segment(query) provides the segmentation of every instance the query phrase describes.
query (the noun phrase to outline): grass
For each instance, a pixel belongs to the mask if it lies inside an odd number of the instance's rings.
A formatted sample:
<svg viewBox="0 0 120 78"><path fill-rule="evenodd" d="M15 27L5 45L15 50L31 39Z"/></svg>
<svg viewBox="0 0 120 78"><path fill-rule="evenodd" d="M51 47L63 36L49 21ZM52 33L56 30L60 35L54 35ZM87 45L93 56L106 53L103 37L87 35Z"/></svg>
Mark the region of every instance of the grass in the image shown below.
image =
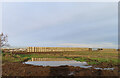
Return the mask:
<svg viewBox="0 0 120 78"><path fill-rule="evenodd" d="M90 61L92 62L87 62L89 66L90 65L101 64L97 62L94 62Z"/></svg>
<svg viewBox="0 0 120 78"><path fill-rule="evenodd" d="M80 57L78 58L74 58L66 57L67 59L79 61L84 62L88 59Z"/></svg>
<svg viewBox="0 0 120 78"><path fill-rule="evenodd" d="M2 62L3 64L9 62L22 62L26 60L29 60L31 58L27 57L21 57L21 56L9 53L2 53Z"/></svg>
<svg viewBox="0 0 120 78"><path fill-rule="evenodd" d="M90 52L86 51L82 52L84 51L79 52L75 51L77 52L67 52L63 54L65 57L70 57L68 59L76 60L77 61L82 61L80 62L84 61L88 62L87 63L91 65L94 64L107 63L116 65L116 63L117 65L119 61L120 63L120 60L118 60L118 52L116 51L117 52L109 51L96 51Z"/></svg>
<svg viewBox="0 0 120 78"><path fill-rule="evenodd" d="M94 52L84 51L79 52L75 51L77 52L67 52L63 54L69 56L69 55L74 56L76 55L77 56L90 57L97 57L97 58L101 57L106 58L117 58L118 56L118 52L116 51L117 52L112 52L108 51L110 52L102 51L98 51Z"/></svg>
<svg viewBox="0 0 120 78"><path fill-rule="evenodd" d="M3 63L12 62L22 62L26 60L28 60L34 58L63 58L64 56L52 54L16 54L6 53L2 53L2 61Z"/></svg>
<svg viewBox="0 0 120 78"><path fill-rule="evenodd" d="M118 60L116 59L111 59L99 58L92 58L80 57L70 58L72 57L65 57L68 59L74 60L82 62L86 62L90 65L104 63L112 63L113 65L117 65L118 64Z"/></svg>
<svg viewBox="0 0 120 78"><path fill-rule="evenodd" d="M118 61L120 62L120 60L118 60L118 53L119 52L110 52L110 51L108 52L104 51L106 52L101 51L103 52L98 51L100 52L91 52L86 51L82 52L65 52L61 55L62 54L58 55L60 54L15 54L17 55L8 53L2 53L3 58L2 56L3 62L18 62L23 61L27 59L36 58L65 58L78 61L84 62L88 62L88 64L93 65L91 64L96 64L105 63L103 62L107 63L118 64Z"/></svg>
<svg viewBox="0 0 120 78"><path fill-rule="evenodd" d="M21 57L25 57L34 58L60 58L65 57L60 55L47 54L25 54L27 55L23 54L17 54Z"/></svg>

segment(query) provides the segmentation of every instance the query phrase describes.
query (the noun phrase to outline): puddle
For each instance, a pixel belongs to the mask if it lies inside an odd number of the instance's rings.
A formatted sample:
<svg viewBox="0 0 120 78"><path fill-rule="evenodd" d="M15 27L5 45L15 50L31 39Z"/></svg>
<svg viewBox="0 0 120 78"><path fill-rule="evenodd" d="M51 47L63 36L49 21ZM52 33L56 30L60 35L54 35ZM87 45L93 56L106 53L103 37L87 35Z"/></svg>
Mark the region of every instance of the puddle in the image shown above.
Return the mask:
<svg viewBox="0 0 120 78"><path fill-rule="evenodd" d="M106 70L114 70L114 68L93 68L95 69Z"/></svg>
<svg viewBox="0 0 120 78"><path fill-rule="evenodd" d="M77 67L77 66L83 68L90 68L93 66L88 66L87 62L83 62L71 60L69 60L62 58L56 58L58 59L54 58L48 58L50 59L46 58L37 58L39 59L35 58L34 59L32 58L33 59L26 62L24 62L24 64L28 64L40 66L61 66L65 65ZM100 70L98 69L103 70L114 70L114 68L95 68L93 69L97 69ZM41 60L42 60L42 61L41 62ZM49 61L48 62L48 60L49 60ZM56 60L58 61L55 61Z"/></svg>
<svg viewBox="0 0 120 78"><path fill-rule="evenodd" d="M65 65L72 66L76 66L74 67L78 66L82 68L88 68L93 66L86 66L88 65L87 62L83 62L75 61L27 61L29 62L25 62L23 63L28 64L40 66L58 66Z"/></svg>
<svg viewBox="0 0 120 78"><path fill-rule="evenodd" d="M68 74L69 76L74 75L74 72L71 72Z"/></svg>

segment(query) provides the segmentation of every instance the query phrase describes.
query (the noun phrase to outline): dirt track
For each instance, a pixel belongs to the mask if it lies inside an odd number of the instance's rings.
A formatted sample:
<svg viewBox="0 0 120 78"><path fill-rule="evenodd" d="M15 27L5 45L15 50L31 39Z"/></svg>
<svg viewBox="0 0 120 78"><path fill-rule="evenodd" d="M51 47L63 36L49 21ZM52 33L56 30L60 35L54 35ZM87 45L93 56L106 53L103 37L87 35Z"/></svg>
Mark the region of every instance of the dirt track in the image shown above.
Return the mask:
<svg viewBox="0 0 120 78"><path fill-rule="evenodd" d="M78 67L68 66L63 66L55 67L45 66L47 67L43 66L36 66L30 65L19 63L7 63L3 65L2 68L2 74L3 78L5 76L118 76L118 70L97 70L92 68L90 69L86 69Z"/></svg>

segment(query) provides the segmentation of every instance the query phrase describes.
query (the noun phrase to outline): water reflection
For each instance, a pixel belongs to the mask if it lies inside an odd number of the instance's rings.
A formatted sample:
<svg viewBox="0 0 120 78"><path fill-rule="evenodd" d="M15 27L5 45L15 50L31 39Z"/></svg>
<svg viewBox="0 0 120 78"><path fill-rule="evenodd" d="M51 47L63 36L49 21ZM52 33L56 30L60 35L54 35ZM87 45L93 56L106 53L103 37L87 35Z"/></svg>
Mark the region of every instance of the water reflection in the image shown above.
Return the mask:
<svg viewBox="0 0 120 78"><path fill-rule="evenodd" d="M32 59L28 61L71 61L69 59L63 58L32 58Z"/></svg>
<svg viewBox="0 0 120 78"><path fill-rule="evenodd" d="M85 66L88 65L86 62L82 62L74 61L27 61L29 62L25 62L25 64L29 64L41 66L60 66L64 65L73 66L78 66L84 68L88 68L93 66Z"/></svg>
<svg viewBox="0 0 120 78"><path fill-rule="evenodd" d="M23 63L28 64L40 66L65 66L65 65L77 67L76 66L83 68L90 68L93 66L88 65L87 62L83 62L71 60L63 58L32 58L32 59L26 62ZM114 68L95 68L93 69L107 70L114 70ZM54 69L54 68L53 67L53 69Z"/></svg>
<svg viewBox="0 0 120 78"><path fill-rule="evenodd" d="M95 69L106 70L114 70L114 68L93 68Z"/></svg>

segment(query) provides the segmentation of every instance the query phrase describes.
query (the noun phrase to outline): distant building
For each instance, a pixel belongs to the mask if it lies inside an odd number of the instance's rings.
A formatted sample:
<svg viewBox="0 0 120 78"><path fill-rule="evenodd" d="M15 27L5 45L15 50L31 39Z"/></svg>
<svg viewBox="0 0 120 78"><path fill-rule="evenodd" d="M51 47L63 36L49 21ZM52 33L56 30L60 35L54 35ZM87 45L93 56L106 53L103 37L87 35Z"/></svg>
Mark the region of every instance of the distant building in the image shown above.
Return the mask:
<svg viewBox="0 0 120 78"><path fill-rule="evenodd" d="M24 52L28 50L25 48L2 48L2 50L1 48L2 52Z"/></svg>

